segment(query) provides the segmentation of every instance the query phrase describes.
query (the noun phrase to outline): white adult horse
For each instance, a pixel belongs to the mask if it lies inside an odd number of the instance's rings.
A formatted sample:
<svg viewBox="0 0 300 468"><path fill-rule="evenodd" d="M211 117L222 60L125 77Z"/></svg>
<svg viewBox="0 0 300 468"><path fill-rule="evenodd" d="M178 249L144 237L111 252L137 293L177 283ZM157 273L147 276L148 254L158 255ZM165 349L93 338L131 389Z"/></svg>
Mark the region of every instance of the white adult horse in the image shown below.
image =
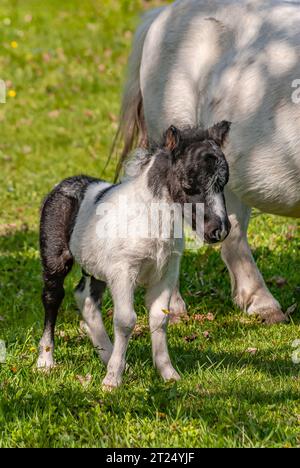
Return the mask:
<svg viewBox="0 0 300 468"><path fill-rule="evenodd" d="M180 127L185 124L210 126L215 122L225 119L233 122L232 130L226 151L230 169L230 181L226 196L227 206L233 230L222 246L222 257L229 269L234 301L249 314L258 313L268 324L284 320L280 305L269 292L252 256L247 240L247 229L252 206L265 212L294 217L300 217L300 93L296 86L300 84L300 2L276 0L180 0L168 6L151 11L145 17L135 37L127 86L124 93L121 127L125 142L124 156L138 135L140 142L150 139L159 140L164 130L172 124ZM178 314L183 306L179 293L174 293L172 307Z"/></svg>

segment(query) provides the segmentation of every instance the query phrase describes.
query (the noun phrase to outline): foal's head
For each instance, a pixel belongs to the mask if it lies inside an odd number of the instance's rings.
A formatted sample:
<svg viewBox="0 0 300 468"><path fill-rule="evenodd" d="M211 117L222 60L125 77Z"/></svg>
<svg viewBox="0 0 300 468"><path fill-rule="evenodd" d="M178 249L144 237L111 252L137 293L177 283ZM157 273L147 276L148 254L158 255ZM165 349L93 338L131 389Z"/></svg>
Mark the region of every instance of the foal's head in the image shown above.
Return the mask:
<svg viewBox="0 0 300 468"><path fill-rule="evenodd" d="M200 203L204 204L204 237L206 242L215 243L224 240L230 232L230 222L228 218L223 191L229 179L229 169L222 149L230 129L230 122L223 121L206 130L198 128L187 128L180 130L172 126L165 133L162 146L158 150L155 157L155 161L148 174L148 183L154 192L159 190L162 185L162 177L166 177L168 190L173 201L179 203ZM193 229L195 222L195 214L194 212Z"/></svg>

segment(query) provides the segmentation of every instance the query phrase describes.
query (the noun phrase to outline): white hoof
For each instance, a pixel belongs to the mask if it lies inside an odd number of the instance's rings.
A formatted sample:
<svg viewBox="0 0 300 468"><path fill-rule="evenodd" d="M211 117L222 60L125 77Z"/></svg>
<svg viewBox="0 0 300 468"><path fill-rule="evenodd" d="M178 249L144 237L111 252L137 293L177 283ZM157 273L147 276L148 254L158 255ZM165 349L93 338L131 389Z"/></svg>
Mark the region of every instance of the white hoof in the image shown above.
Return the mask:
<svg viewBox="0 0 300 468"><path fill-rule="evenodd" d="M105 391L111 391L120 386L121 384L121 378L117 378L113 375L111 374L107 374L102 382L102 389Z"/></svg>
<svg viewBox="0 0 300 468"><path fill-rule="evenodd" d="M51 347L50 349L50 346L48 351L48 347L46 348L41 351L37 361L37 369L47 371L55 367L55 363L53 357L53 351Z"/></svg>
<svg viewBox="0 0 300 468"><path fill-rule="evenodd" d="M161 372L162 377L165 382L174 381L178 381L182 378L180 376L174 368L168 368Z"/></svg>

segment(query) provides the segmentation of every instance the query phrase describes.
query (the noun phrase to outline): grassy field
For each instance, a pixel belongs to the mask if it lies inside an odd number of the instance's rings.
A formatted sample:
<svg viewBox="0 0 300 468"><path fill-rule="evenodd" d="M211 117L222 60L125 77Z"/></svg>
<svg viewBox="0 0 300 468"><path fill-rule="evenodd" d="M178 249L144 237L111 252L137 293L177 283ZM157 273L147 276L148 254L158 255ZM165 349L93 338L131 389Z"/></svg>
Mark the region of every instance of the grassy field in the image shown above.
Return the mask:
<svg viewBox="0 0 300 468"><path fill-rule="evenodd" d="M101 176L116 127L122 86L133 31L137 23L139 12L156 3L136 0L47 0L1 0L0 9L0 78L7 82L7 103L0 105L0 337L7 345L7 359L0 367L0 447L257 447L300 447L300 365L292 363L293 341L300 338L299 308L293 313L291 324L266 327L237 310L231 302L229 279L217 249L207 249L185 255L182 271L182 291L188 304L189 320L169 328L169 345L174 364L183 377L177 385L162 383L152 366L147 317L141 294L137 295L136 308L139 319L128 353L129 367L122 388L110 394L102 393L101 384L105 371L88 340L81 332L72 291L79 277L78 269L68 278L66 298L58 321L56 348L57 367L48 376L35 372L38 341L42 333L43 315L40 299L41 285L37 230L40 201L49 189L63 177L79 173ZM272 291L286 309L300 300L299 245L299 226L296 221L257 214L251 223L250 240L259 266ZM107 294L104 306L105 321L111 332L111 300ZM114 164L113 160L105 175L112 178Z"/></svg>

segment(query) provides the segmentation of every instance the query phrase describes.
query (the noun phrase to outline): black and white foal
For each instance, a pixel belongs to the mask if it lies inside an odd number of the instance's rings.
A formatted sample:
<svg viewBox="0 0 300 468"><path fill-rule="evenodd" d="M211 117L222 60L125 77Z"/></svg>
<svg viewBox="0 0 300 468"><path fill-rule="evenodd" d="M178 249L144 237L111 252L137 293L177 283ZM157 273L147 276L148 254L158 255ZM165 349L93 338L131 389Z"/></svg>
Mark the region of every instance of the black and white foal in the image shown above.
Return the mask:
<svg viewBox="0 0 300 468"><path fill-rule="evenodd" d="M165 134L163 143L150 150L137 150L132 161L127 168L125 180L116 186L87 176L74 177L61 181L46 198L41 211L40 240L44 285L42 298L45 311L45 326L39 349L38 368L53 367L54 331L58 311L64 296L64 279L70 271L74 261L80 264L85 274L74 292L86 326L86 330L102 360L107 366L107 373L103 381L104 387L116 387L120 385L125 363L125 355L129 339L136 322L136 315L133 307L134 289L139 284L146 286L146 303L150 313L150 327L154 363L164 380L178 379L179 375L173 367L168 353L166 331L170 298L178 280L180 261L184 246L183 238L174 236L175 215L170 217L171 227L169 236L161 235L161 228L167 216L165 210L173 204L177 205L204 203L204 236L207 243L222 241L228 235L230 228L224 200L223 191L228 179L228 166L221 148L231 125L224 121L207 130L188 128L180 131L171 126ZM104 326L100 310L101 301L106 285L110 288L114 305L114 342L113 347ZM150 205L157 202L163 211L158 222L160 235L153 236L141 234L141 228L149 222ZM127 215L124 227L124 213L127 209Z"/></svg>

